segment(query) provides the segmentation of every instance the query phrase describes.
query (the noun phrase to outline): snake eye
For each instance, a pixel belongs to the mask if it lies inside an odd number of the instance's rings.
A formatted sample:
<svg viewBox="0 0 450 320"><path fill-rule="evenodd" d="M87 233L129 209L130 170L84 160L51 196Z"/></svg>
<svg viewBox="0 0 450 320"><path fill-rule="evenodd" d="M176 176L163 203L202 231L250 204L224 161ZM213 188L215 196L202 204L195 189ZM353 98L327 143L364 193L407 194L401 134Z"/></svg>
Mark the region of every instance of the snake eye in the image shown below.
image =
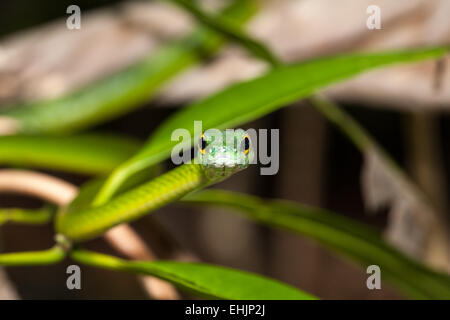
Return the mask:
<svg viewBox="0 0 450 320"><path fill-rule="evenodd" d="M242 141L244 153L246 156L249 152L250 148L250 140L248 135L244 136L244 137Z"/></svg>
<svg viewBox="0 0 450 320"><path fill-rule="evenodd" d="M207 145L205 138L205 137L202 133L201 139L200 137L199 146L198 144L199 149L202 154L205 154L205 150Z"/></svg>

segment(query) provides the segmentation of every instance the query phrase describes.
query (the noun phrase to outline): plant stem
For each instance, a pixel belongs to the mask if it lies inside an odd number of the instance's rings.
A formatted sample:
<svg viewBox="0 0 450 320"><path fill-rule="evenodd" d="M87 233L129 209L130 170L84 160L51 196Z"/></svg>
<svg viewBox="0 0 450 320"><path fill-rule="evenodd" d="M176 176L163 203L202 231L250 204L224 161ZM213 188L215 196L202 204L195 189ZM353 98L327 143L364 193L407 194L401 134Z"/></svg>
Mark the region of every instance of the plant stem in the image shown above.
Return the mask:
<svg viewBox="0 0 450 320"><path fill-rule="evenodd" d="M335 104L326 98L315 95L308 98L308 99L314 107L320 111L326 118L340 129L354 144L360 151L364 153L366 151L371 147L377 145L369 136L366 130L357 123L354 119Z"/></svg>
<svg viewBox="0 0 450 320"><path fill-rule="evenodd" d="M126 261L119 258L91 251L85 250L78 248L74 248L70 253L71 258L78 262L88 265L92 266L111 270L122 271L126 270Z"/></svg>
<svg viewBox="0 0 450 320"><path fill-rule="evenodd" d="M12 208L0 209L0 225L8 222L28 224L44 224L50 222L52 218L55 211L52 207L46 207L45 208L34 210L25 209L17 208Z"/></svg>
<svg viewBox="0 0 450 320"><path fill-rule="evenodd" d="M20 266L43 265L47 265L56 263L60 261L64 258L66 254L64 249L60 245L56 245L50 249L39 251L32 251L24 252L8 253L0 254L0 266Z"/></svg>

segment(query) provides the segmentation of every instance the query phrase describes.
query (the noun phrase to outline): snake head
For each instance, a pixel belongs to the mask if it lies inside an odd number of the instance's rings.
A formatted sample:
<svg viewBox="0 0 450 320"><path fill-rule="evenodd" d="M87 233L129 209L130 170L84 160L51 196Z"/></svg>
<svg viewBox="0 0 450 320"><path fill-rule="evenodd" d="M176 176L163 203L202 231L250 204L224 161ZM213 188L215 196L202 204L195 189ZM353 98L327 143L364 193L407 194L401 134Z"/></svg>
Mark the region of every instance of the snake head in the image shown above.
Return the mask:
<svg viewBox="0 0 450 320"><path fill-rule="evenodd" d="M253 160L254 154L250 138L246 131L242 130L243 129L221 131L216 129L209 129L203 133L199 141L198 148L198 156L209 178L216 178L224 177L246 168Z"/></svg>

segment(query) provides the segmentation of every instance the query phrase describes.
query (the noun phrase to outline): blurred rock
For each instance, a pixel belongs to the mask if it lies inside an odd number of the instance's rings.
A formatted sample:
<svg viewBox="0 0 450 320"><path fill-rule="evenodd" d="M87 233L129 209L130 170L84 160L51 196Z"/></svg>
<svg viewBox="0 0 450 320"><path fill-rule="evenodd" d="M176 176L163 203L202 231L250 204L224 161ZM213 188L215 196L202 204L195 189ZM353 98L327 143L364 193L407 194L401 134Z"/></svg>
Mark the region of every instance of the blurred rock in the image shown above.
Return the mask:
<svg viewBox="0 0 450 320"><path fill-rule="evenodd" d="M130 64L151 53L160 43L181 36L190 30L191 20L187 15L169 4L154 2L141 2L133 1L106 9L82 13L82 30L67 30L64 19L14 35L0 41L0 104L55 97L103 77ZM349 51L371 51L431 45L449 44L450 35L450 2L446 0L340 0L266 0L262 9L247 25L247 30L256 38L264 42L287 63L313 57ZM450 72L442 71L440 77L440 90L435 89L436 62L427 62L419 64L389 68L369 73L326 90L327 94L342 101L358 102L373 106L401 109L448 109L450 105ZM215 60L205 65L186 72L165 89L160 98L161 103L176 103L198 98L236 81L256 76L265 70L265 64L250 57L240 49L232 49L219 54ZM382 30L369 30L366 26L367 15L366 10L369 5L377 5L381 8ZM441 63L441 69L446 65Z"/></svg>

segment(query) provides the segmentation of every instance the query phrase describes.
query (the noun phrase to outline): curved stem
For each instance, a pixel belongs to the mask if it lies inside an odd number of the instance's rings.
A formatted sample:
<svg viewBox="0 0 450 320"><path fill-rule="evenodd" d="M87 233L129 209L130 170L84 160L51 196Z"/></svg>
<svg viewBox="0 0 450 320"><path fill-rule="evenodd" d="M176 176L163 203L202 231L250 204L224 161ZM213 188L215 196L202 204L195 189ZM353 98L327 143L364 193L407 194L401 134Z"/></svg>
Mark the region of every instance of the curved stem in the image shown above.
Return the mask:
<svg viewBox="0 0 450 320"><path fill-rule="evenodd" d="M0 254L0 266L22 266L43 265L47 265L56 263L62 260L66 255L65 251L60 245L56 245L48 250L20 252Z"/></svg>
<svg viewBox="0 0 450 320"><path fill-rule="evenodd" d="M78 192L77 187L60 179L45 174L24 170L19 170L5 169L0 171L0 192L14 192L36 196L62 206L66 205L74 199Z"/></svg>
<svg viewBox="0 0 450 320"><path fill-rule="evenodd" d="M0 209L0 225L8 222L30 224L44 224L50 222L52 217L55 212L54 208L48 207L43 208L34 210L32 209L10 208Z"/></svg>
<svg viewBox="0 0 450 320"><path fill-rule="evenodd" d="M85 250L78 248L74 248L70 253L70 257L74 260L83 264L92 266L111 270L122 271L126 270L126 261L116 257L104 254L91 251Z"/></svg>

